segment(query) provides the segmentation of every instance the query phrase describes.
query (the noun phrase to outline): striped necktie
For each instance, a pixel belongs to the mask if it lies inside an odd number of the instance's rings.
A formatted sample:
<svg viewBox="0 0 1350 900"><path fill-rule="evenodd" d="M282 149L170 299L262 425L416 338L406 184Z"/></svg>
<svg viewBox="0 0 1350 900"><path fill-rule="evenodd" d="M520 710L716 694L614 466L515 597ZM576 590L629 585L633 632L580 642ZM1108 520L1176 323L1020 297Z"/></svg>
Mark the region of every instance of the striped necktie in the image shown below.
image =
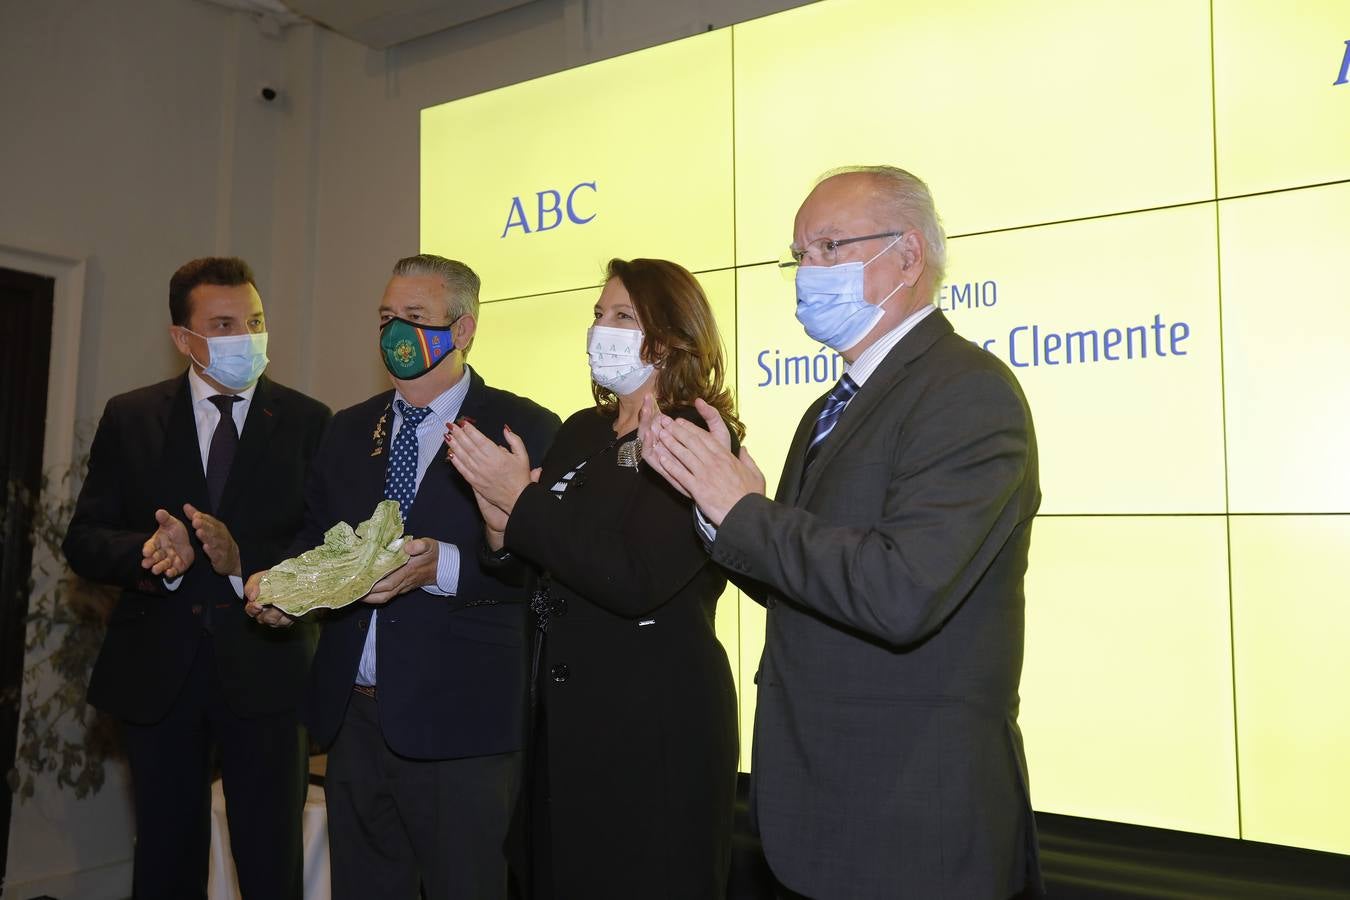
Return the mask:
<svg viewBox="0 0 1350 900"><path fill-rule="evenodd" d="M847 373L831 390L815 422L802 471L804 477L824 441L834 428L848 403L860 388Z"/></svg>

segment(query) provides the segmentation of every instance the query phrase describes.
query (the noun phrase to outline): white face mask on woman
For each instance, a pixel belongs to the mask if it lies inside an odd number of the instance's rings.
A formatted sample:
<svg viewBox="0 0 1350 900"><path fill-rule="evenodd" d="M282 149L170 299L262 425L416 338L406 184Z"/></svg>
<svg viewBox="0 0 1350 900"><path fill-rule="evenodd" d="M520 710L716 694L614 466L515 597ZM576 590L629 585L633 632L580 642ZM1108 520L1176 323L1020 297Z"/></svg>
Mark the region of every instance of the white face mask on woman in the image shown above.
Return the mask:
<svg viewBox="0 0 1350 900"><path fill-rule="evenodd" d="M655 370L655 366L642 362L641 351L644 335L640 330L595 325L589 328L587 334L587 347L592 379L602 387L620 396L628 395L639 389L648 379Z"/></svg>

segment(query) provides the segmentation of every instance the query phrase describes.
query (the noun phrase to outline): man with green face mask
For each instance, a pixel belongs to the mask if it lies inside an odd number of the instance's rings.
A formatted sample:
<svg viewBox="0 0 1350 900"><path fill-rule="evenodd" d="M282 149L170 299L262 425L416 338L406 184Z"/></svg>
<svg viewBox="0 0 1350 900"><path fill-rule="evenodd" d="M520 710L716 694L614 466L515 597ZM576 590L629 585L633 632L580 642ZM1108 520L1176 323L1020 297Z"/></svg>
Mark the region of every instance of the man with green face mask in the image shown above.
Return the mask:
<svg viewBox="0 0 1350 900"><path fill-rule="evenodd" d="M362 601L334 612L325 619L305 705L305 719L315 739L330 750L326 782L333 895L336 900L419 895L432 900L506 897L503 845L519 782L525 713L524 589L506 582L481 555L485 525L473 493L446 458L445 426L463 417L502 442L508 429L524 442L532 462L541 459L560 423L555 414L526 399L489 387L465 361L477 327L479 279L467 265L438 256L420 255L398 261L379 304L377 348L394 387L336 415L319 453L306 496L306 524L293 549L298 553L321 542L323 533L338 521L361 522L382 499L400 503L410 561L377 583ZM278 609L250 604L249 612L268 624L284 628L293 621ZM256 600L258 576L253 577L246 592Z"/></svg>
<svg viewBox="0 0 1350 900"><path fill-rule="evenodd" d="M90 683L89 702L119 719L132 774L136 815L135 897L167 899L205 895L207 881L211 756L219 753L234 858L243 898L301 898L301 818L308 758L296 708L317 635L311 626L283 635L271 634L244 615L242 575L280 562L303 521L303 481L330 414L327 407L262 375L268 360L266 319L251 269L238 258L202 258L184 264L169 281L170 336L188 369L174 378L110 399L97 429L85 482L63 548L73 570L86 578L123 587Z"/></svg>

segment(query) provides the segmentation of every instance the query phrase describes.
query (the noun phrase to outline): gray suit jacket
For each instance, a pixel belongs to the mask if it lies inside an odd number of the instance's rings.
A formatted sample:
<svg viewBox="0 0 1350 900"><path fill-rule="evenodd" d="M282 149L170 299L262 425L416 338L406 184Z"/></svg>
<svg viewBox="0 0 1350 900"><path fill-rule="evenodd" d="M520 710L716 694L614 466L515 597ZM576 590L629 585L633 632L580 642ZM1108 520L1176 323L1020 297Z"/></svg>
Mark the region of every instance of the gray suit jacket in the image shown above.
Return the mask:
<svg viewBox="0 0 1350 900"><path fill-rule="evenodd" d="M725 516L712 552L739 585L768 608L766 641L759 674L752 768L753 806L770 866L786 887L813 898L1006 898L1029 886L1040 891L1040 875L1021 736L1016 723L1024 628L1024 580L1032 520L1040 501L1035 437L1026 401L1012 373L996 358L956 335L941 312L933 312L895 346L848 406L803 479L804 451L823 397L804 414L789 453L775 502L756 494L743 499Z"/></svg>

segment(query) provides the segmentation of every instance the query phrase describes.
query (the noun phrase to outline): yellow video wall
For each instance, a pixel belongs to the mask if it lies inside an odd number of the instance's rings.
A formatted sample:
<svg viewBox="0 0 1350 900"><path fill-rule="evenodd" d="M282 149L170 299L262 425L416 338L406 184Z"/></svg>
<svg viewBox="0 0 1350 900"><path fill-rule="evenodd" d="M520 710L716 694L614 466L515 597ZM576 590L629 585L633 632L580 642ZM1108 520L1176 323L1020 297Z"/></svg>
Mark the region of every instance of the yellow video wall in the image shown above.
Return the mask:
<svg viewBox="0 0 1350 900"><path fill-rule="evenodd" d="M1022 715L1037 810L1350 853L1350 709L1341 698L1350 674L1350 352L1350 5L1338 0L1140 0L1083 4L1059 0L967 0L903 6L886 0L830 0L425 110L422 117L421 247L466 261L483 276L484 307L471 362L491 383L531 396L565 416L591 401L583 338L609 257L666 256L696 272L717 312L750 445L773 486L801 411L839 374L834 356L805 337L793 316L794 293L772 264L791 237L793 213L820 173L838 165L889 162L928 180L949 235L949 273L936 301L960 333L1007 361L1028 393L1038 433L1044 501L1030 554ZM744 764L748 764L764 611L732 590L720 603L717 626L738 678Z"/></svg>

